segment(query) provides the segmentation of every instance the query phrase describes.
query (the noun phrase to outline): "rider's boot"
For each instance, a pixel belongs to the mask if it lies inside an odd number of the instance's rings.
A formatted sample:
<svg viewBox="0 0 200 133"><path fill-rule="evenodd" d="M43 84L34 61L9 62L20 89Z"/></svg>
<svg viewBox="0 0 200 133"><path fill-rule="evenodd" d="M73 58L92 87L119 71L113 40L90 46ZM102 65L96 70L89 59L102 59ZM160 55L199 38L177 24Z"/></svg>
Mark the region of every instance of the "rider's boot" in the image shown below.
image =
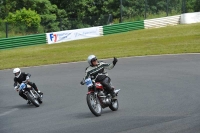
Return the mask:
<svg viewBox="0 0 200 133"><path fill-rule="evenodd" d="M37 92L41 95L43 95L43 91L42 93L39 89Z"/></svg>
<svg viewBox="0 0 200 133"><path fill-rule="evenodd" d="M112 99L116 99L116 95L114 91L113 91L110 93L112 97Z"/></svg>
<svg viewBox="0 0 200 133"><path fill-rule="evenodd" d="M35 83L30 83L30 82L28 83L32 85L32 86L35 90L36 91L41 95L43 95L43 94L37 87Z"/></svg>
<svg viewBox="0 0 200 133"><path fill-rule="evenodd" d="M42 93L38 88L34 88L37 92L38 94L43 95L43 91Z"/></svg>
<svg viewBox="0 0 200 133"><path fill-rule="evenodd" d="M27 104L31 104L32 103L28 100Z"/></svg>

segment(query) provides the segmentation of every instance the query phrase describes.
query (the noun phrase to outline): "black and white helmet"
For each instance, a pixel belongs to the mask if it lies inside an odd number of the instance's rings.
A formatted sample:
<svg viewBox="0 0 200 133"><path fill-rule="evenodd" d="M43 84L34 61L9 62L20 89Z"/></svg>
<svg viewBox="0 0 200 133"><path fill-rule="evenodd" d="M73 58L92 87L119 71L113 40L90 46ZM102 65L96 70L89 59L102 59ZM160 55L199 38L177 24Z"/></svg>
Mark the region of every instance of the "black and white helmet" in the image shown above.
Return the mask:
<svg viewBox="0 0 200 133"><path fill-rule="evenodd" d="M13 73L17 79L21 74L21 70L19 68L15 68L13 71Z"/></svg>
<svg viewBox="0 0 200 133"><path fill-rule="evenodd" d="M95 55L91 55L89 56L88 56L87 60L90 66L92 66L92 61L98 60L97 59Z"/></svg>

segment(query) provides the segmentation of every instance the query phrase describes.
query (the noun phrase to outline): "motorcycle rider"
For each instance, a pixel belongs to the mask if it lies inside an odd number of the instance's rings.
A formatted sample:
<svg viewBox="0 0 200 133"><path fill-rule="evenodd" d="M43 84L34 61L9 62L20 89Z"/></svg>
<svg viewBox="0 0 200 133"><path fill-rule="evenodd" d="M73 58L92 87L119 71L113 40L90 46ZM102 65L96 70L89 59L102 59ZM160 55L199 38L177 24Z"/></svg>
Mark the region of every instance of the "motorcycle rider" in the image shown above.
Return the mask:
<svg viewBox="0 0 200 133"><path fill-rule="evenodd" d="M39 90L38 89L35 83L29 81L31 74L23 72L21 72L20 68L14 68L13 71L14 77L15 75L14 80L14 90L15 90L20 92L19 93L20 96L26 100L27 100L26 94L25 96L22 91L22 90L19 91L19 85L17 84L22 84L20 83L25 82L32 87L41 95L43 95L43 93ZM30 102L29 100L27 104L30 104Z"/></svg>
<svg viewBox="0 0 200 133"><path fill-rule="evenodd" d="M84 78L85 81L86 79L90 78L95 80L95 82L99 82L104 86L106 91L111 94L112 98L116 97L115 96L115 93L111 86L110 81L112 80L108 77L108 73L103 69L109 69L109 70L113 68L116 64L118 60L118 59L114 57L113 63L109 64L108 63L100 62L98 61L95 55L92 55L88 56L87 60L89 64L89 65L86 69L86 76ZM85 83L81 82L82 85Z"/></svg>

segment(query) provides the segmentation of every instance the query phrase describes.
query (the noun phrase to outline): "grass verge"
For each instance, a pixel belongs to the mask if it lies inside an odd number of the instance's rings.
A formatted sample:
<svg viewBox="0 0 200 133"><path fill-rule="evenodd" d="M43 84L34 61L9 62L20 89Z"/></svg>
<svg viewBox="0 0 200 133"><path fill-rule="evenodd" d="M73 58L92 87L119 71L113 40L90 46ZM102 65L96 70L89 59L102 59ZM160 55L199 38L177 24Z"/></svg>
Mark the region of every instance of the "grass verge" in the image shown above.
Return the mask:
<svg viewBox="0 0 200 133"><path fill-rule="evenodd" d="M123 33L110 35L96 38L67 42L58 44L48 45L40 45L25 47L18 48L0 51L0 70L5 69L17 67L36 66L41 65L62 63L86 60L87 56L91 54L95 54L99 58L121 57L148 55L170 54L185 53L196 53L200 52L200 23L196 24L184 25L173 26L155 29L149 29L134 31Z"/></svg>

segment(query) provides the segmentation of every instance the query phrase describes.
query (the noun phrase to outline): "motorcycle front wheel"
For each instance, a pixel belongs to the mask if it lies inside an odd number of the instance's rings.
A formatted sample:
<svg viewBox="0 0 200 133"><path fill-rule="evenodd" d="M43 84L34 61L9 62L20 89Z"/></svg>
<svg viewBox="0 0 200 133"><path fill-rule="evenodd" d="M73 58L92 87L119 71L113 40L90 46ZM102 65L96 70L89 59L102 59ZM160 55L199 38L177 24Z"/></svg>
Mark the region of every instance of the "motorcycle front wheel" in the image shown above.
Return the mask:
<svg viewBox="0 0 200 133"><path fill-rule="evenodd" d="M31 103L37 107L41 106L40 105L37 99L34 98L30 93L31 92L27 92L27 94L26 95L28 100L32 102Z"/></svg>
<svg viewBox="0 0 200 133"><path fill-rule="evenodd" d="M42 98L42 96L41 95L37 93L38 98L37 99L40 104L42 104L43 103Z"/></svg>
<svg viewBox="0 0 200 133"><path fill-rule="evenodd" d="M91 94L87 94L86 98L88 106L90 110L94 115L98 117L99 116L101 116L102 108L100 104L100 102L98 98L99 97L95 97L94 93L89 93Z"/></svg>
<svg viewBox="0 0 200 133"><path fill-rule="evenodd" d="M119 107L118 99L112 99L111 101L111 105L110 103L109 108L113 111L117 111Z"/></svg>

